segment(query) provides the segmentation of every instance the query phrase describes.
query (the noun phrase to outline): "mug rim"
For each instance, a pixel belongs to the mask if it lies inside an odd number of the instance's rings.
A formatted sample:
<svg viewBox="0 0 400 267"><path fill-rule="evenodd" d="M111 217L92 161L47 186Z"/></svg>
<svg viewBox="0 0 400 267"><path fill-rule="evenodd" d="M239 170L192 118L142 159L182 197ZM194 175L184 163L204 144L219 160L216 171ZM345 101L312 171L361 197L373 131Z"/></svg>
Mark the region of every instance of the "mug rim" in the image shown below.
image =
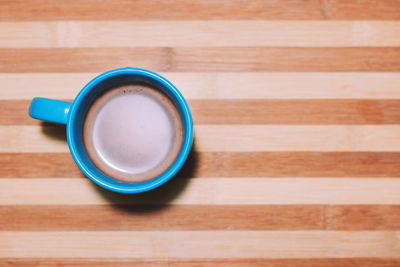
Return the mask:
<svg viewBox="0 0 400 267"><path fill-rule="evenodd" d="M82 88L73 101L69 111L67 123L67 140L68 146L74 160L82 172L91 180L98 185L109 190L121 193L138 193L145 192L160 186L168 181L179 171L189 155L193 140L193 124L190 110L186 101L178 89L169 81L160 75L151 71L143 69L127 67L112 70L102 73L94 78ZM163 85L173 96L182 110L181 118L183 122L185 134L179 153L174 161L167 170L150 180L146 184L121 182L118 186L111 184L92 173L90 169L81 162L79 149L78 149L74 139L74 129L76 121L76 113L81 103L84 102L87 95L92 88L101 82L117 75L127 75L125 74L139 75L156 81Z"/></svg>

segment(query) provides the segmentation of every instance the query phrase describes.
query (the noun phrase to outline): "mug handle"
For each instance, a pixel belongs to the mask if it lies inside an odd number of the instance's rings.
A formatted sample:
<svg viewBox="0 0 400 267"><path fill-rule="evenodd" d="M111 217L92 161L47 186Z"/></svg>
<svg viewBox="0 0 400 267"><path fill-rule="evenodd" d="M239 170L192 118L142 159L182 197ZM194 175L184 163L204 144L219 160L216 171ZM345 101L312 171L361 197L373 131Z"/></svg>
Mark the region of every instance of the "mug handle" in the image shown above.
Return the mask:
<svg viewBox="0 0 400 267"><path fill-rule="evenodd" d="M63 124L67 123L68 114L70 107L72 103L70 102L63 101L44 98L33 98L30 105L29 111L29 115L33 118L41 120L46 121Z"/></svg>

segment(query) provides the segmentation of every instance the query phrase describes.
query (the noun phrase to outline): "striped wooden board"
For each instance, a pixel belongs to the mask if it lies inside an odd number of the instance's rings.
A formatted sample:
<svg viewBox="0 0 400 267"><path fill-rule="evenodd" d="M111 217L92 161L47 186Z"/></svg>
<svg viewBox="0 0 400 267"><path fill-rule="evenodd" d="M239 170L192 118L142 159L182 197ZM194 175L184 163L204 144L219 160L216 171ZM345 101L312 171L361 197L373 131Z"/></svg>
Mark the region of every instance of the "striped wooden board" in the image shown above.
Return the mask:
<svg viewBox="0 0 400 267"><path fill-rule="evenodd" d="M251 0L178 0L172 1L150 0L86 0L66 1L44 0L2 0L0 7L0 266L234 266L400 266L400 0ZM39 122L28 117L27 109L31 98L37 96L69 100L93 77L109 69L127 66L146 68L159 72L173 82L187 98L195 120L195 145L187 163L174 180L161 188L141 195L119 195L96 187L81 174L68 152L64 127Z"/></svg>

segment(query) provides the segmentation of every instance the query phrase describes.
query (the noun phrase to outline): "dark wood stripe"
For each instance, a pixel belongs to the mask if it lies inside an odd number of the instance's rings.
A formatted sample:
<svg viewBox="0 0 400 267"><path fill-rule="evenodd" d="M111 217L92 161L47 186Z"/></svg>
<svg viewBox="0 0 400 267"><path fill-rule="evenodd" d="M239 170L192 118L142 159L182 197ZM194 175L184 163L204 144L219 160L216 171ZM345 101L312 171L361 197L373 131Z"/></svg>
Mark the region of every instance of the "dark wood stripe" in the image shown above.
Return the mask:
<svg viewBox="0 0 400 267"><path fill-rule="evenodd" d="M34 119L29 116L29 108L31 100L0 100L0 114L7 114L7 116L0 116L0 125L42 125L43 121L38 120ZM62 99L63 100L72 102L72 100ZM51 124L50 124L52 126L56 126Z"/></svg>
<svg viewBox="0 0 400 267"><path fill-rule="evenodd" d="M365 267L396 267L400 266L400 259L396 258L372 258L304 258L298 259L294 258L290 259L253 258L237 259L171 259L167 260L163 259L88 259L82 259L78 258L74 259L69 258L61 259L23 258L25 259L15 258L6 258L0 259L0 265L7 267L23 266L30 267L56 267L68 266L91 267L179 267L242 267L246 266L269 267L291 267L295 266L300 267L335 267L339 266L344 267L352 267L356 266Z"/></svg>
<svg viewBox="0 0 400 267"><path fill-rule="evenodd" d="M327 48L323 47L315 48L268 47L247 47L239 48L225 47L223 48L178 48L172 50L172 63L170 68L175 71L254 71L323 71L327 72L334 71L373 71L377 72L382 71L400 71L400 48L371 48L353 47Z"/></svg>
<svg viewBox="0 0 400 267"><path fill-rule="evenodd" d="M323 206L311 205L298 205L294 206L286 205L271 206L255 205L230 205L222 206L212 205L208 206L192 205L170 206L143 206L139 205L121 206L40 206L0 206L0 218L8 218L0 224L0 231L45 231L84 230L90 231L103 230L152 230L156 231L163 230L294 230L324 229L324 213Z"/></svg>
<svg viewBox="0 0 400 267"><path fill-rule="evenodd" d="M52 205L28 206L0 206L0 218L8 218L0 224L0 231L66 231L71 230L102 231L124 230L128 231L149 230L259 230L340 230L357 231L380 230L400 230L400 205L394 205L289 205L166 205L109 205L95 206L91 205L71 206L56 206Z"/></svg>
<svg viewBox="0 0 400 267"><path fill-rule="evenodd" d="M351 1L345 0L322 0L324 13L328 19L345 20L396 20L400 19L400 4L398 0L355 0Z"/></svg>
<svg viewBox="0 0 400 267"><path fill-rule="evenodd" d="M367 19L383 20L400 19L400 3L395 0L359 0L355 1L339 0L307 0L276 1L266 0L252 0L250 4L244 0L221 0L217 1L203 0L176 0L173 5L161 0L140 0L133 2L126 0L108 0L104 1L88 0L68 1L32 0L28 2L21 0L3 0L0 6L0 20L130 20L181 20L214 19L230 20L253 19L317 20L326 19L362 20Z"/></svg>
<svg viewBox="0 0 400 267"><path fill-rule="evenodd" d="M324 124L400 124L400 100L345 100L341 99L337 100L255 100L219 100L211 99L209 100L189 100L189 104L194 120L195 124L294 124ZM0 114L7 114L9 115L0 117L0 125L37 125L42 122L29 118L28 113L30 100L0 100Z"/></svg>
<svg viewBox="0 0 400 267"><path fill-rule="evenodd" d="M394 152L227 152L192 152L183 168L177 176L181 178L204 177L400 177L400 152ZM0 153L0 178L45 178L68 177L83 177L69 153ZM63 128L54 128L58 131L63 131Z"/></svg>
<svg viewBox="0 0 400 267"><path fill-rule="evenodd" d="M193 153L181 172L181 177L400 177L400 153L392 152L236 152L232 153L218 152L209 152L205 153Z"/></svg>
<svg viewBox="0 0 400 267"><path fill-rule="evenodd" d="M101 72L116 68L133 66L157 70L167 70L170 66L169 61L171 57L169 48L74 48L28 48L24 49L6 48L0 48L0 72L88 72L92 71Z"/></svg>
<svg viewBox="0 0 400 267"><path fill-rule="evenodd" d="M330 99L328 100L197 100L189 102L194 118L195 123L202 124L308 124L373 124L400 124L400 100L334 100Z"/></svg>
<svg viewBox="0 0 400 267"><path fill-rule="evenodd" d="M328 206L326 212L326 225L327 229L332 230L400 230L400 206L396 205L344 205L342 206Z"/></svg>
<svg viewBox="0 0 400 267"><path fill-rule="evenodd" d="M0 153L0 177L7 178L7 177L16 178L34 178L57 177L83 177L83 175L74 162L70 154L68 153ZM57 129L61 129L65 132L65 128L52 128Z"/></svg>
<svg viewBox="0 0 400 267"><path fill-rule="evenodd" d="M0 48L0 72L101 72L116 68L129 66L150 69L157 71L276 71L324 71L328 72L335 71L354 71L377 72L400 71L400 48L396 47L312 47L219 47L213 48L184 47L180 48L22 48L18 49L12 48Z"/></svg>

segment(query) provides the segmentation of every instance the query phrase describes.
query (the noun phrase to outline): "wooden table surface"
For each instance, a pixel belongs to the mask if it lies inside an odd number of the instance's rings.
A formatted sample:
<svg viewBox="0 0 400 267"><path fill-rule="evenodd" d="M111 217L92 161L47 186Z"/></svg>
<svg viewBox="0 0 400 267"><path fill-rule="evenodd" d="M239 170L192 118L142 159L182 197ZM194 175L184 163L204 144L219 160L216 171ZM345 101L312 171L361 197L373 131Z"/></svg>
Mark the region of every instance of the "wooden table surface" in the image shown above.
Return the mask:
<svg viewBox="0 0 400 267"><path fill-rule="evenodd" d="M400 0L284 0L178 0L174 1L148 0L85 0L65 1L43 0L2 0L0 4L0 266L259 266L400 266ZM160 73L172 81L188 99L195 120L195 147L183 171L171 182L160 189L141 195L121 195L101 190L85 178L74 164L65 141L65 128L30 119L27 110L31 98L36 96L71 100L90 79L104 71L125 66L146 68Z"/></svg>

